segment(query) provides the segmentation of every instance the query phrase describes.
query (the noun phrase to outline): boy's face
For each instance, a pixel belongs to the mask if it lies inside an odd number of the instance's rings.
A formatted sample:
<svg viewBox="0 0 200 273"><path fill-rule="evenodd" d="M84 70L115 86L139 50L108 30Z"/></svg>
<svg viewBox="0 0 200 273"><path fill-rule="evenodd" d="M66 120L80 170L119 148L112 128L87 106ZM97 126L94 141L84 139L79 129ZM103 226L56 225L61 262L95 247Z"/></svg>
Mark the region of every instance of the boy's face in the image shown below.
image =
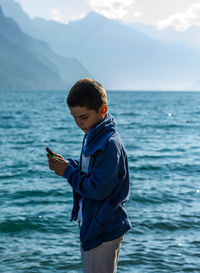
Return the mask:
<svg viewBox="0 0 200 273"><path fill-rule="evenodd" d="M82 131L86 134L94 127L101 122L104 118L106 114L105 110L103 111L101 106L98 112L97 112L94 110L89 110L85 107L75 106L77 107L69 107L71 113L74 118L77 125ZM107 111L107 106L106 109Z"/></svg>

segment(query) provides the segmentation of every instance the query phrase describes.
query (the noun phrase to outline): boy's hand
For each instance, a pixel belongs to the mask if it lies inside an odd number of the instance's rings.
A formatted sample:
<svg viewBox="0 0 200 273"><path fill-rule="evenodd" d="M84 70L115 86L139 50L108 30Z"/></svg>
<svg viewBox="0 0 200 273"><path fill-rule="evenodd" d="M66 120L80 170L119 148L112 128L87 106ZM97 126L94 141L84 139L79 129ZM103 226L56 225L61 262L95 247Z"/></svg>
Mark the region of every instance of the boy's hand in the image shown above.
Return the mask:
<svg viewBox="0 0 200 273"><path fill-rule="evenodd" d="M54 153L54 155L57 157L53 158L47 154L48 159L49 167L51 170L55 171L56 174L60 176L63 176L63 174L65 170L69 165L69 162L62 157L61 155L57 154Z"/></svg>

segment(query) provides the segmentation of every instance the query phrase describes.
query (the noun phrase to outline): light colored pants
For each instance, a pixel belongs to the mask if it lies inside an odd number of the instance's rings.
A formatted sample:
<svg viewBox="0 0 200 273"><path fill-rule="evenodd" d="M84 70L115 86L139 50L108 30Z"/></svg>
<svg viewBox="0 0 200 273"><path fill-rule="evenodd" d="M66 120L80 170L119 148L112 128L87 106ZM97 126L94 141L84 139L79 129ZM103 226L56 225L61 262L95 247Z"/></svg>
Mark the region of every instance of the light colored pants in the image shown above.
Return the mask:
<svg viewBox="0 0 200 273"><path fill-rule="evenodd" d="M100 245L99 246L88 251L83 251L83 249L81 249L82 262L83 266L83 273L116 273L117 271L117 265L118 259L121 243L124 237L124 236L121 237L111 241L105 242Z"/></svg>

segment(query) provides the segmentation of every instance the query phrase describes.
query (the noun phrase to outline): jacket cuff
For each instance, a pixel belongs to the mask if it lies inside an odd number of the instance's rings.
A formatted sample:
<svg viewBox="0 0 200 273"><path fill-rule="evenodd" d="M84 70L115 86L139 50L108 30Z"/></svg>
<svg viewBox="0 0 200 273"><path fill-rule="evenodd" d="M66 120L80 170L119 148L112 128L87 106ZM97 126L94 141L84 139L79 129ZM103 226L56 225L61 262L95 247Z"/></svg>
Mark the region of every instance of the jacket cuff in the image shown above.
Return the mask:
<svg viewBox="0 0 200 273"><path fill-rule="evenodd" d="M71 165L75 168L78 167L78 160L74 160L70 158L67 158L67 160L70 164Z"/></svg>
<svg viewBox="0 0 200 273"><path fill-rule="evenodd" d="M69 179L69 178L71 175L74 169L74 166L73 168L70 164L65 170L63 174L63 176L64 178Z"/></svg>

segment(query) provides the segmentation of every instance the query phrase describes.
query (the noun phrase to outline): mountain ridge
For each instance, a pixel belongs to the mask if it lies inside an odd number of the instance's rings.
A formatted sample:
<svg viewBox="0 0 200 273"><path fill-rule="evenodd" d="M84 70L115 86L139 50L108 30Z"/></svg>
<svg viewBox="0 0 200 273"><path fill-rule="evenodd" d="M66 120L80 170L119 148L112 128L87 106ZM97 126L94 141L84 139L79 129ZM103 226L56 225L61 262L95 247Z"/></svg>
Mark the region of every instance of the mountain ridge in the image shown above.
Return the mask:
<svg viewBox="0 0 200 273"><path fill-rule="evenodd" d="M143 33L154 39L156 39L162 42L170 44L182 45L193 48L198 49L200 49L200 26L194 26L196 25L191 26L186 30L182 32L180 31L176 31L174 27L172 26L168 26L167 28L160 30L158 29L154 26L141 23L127 23L129 24L124 24Z"/></svg>
<svg viewBox="0 0 200 273"><path fill-rule="evenodd" d="M45 20L41 18L32 19L15 14L15 18L26 33L30 33L38 39L43 39L53 50L56 54L72 58L76 58L81 61L87 69L91 71L94 78L102 83L107 89L142 89L146 90L151 89L158 90L184 90L194 88L194 83L199 83L200 57L200 49L192 49L184 45L177 45L167 44L157 39L150 37L143 32L126 25L117 20L112 20L91 11L86 17L76 21L65 24ZM26 18L27 22L26 26L19 22L21 17ZM12 0L0 0L1 3L12 3ZM23 12L21 8L20 13Z"/></svg>
<svg viewBox="0 0 200 273"><path fill-rule="evenodd" d="M1 6L0 7L0 59L1 63L0 72L0 89L26 89L30 90L37 89L63 89L68 88L77 80L82 77L91 75L90 74L77 59L57 56L48 46L45 42L31 37L30 35L24 33L19 25L11 18L4 16Z"/></svg>

